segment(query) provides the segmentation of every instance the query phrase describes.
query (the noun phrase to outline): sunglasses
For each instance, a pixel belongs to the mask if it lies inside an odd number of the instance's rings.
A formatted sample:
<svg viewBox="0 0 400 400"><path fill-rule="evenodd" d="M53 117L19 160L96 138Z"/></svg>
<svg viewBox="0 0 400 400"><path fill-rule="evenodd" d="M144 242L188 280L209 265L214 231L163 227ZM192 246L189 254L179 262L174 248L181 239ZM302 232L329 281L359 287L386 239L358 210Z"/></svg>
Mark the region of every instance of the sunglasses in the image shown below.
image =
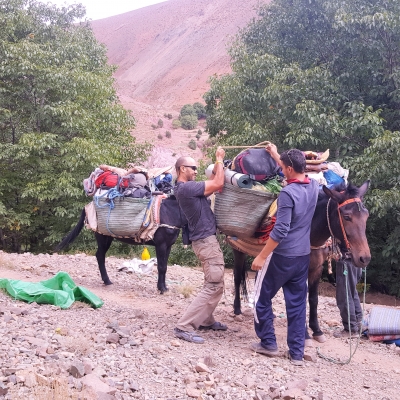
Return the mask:
<svg viewBox="0 0 400 400"><path fill-rule="evenodd" d="M197 171L197 167L195 166L193 166L181 165L188 168L190 168L194 171Z"/></svg>

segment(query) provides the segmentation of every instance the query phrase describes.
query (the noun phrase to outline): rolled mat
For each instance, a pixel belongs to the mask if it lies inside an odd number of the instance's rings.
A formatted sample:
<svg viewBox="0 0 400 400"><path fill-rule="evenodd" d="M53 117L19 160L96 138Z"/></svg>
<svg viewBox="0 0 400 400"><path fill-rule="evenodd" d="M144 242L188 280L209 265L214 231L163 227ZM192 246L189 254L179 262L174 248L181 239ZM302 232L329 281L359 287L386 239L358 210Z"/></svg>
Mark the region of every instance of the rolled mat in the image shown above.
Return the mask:
<svg viewBox="0 0 400 400"><path fill-rule="evenodd" d="M373 307L370 312L368 326L368 331L369 335L400 335L400 310L392 308L386 307Z"/></svg>
<svg viewBox="0 0 400 400"><path fill-rule="evenodd" d="M246 188L251 189L253 186L253 182L249 176L245 174L241 174L237 172L227 169L225 169L225 183L226 183L242 188ZM205 172L207 178L213 177L212 172L214 168L214 164L210 164L207 168Z"/></svg>

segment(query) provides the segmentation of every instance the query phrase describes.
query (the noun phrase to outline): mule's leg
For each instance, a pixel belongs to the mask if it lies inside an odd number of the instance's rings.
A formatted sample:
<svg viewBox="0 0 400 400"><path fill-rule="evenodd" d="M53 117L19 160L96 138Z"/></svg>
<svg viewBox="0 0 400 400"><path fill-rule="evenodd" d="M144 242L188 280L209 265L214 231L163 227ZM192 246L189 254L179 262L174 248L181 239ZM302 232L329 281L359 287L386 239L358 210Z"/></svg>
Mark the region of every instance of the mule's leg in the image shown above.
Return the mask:
<svg viewBox="0 0 400 400"><path fill-rule="evenodd" d="M96 253L96 257L100 271L101 277L105 285L111 285L112 283L109 278L107 272L105 264L105 259L106 253L110 247L114 237L98 234L100 233L95 233L96 240L98 245L98 248Z"/></svg>
<svg viewBox="0 0 400 400"><path fill-rule="evenodd" d="M246 274L245 261L246 255L243 253L233 249L234 257L234 283L235 287L234 310L234 315L241 315L241 309L240 288L242 284L245 290L246 280Z"/></svg>
<svg viewBox="0 0 400 400"><path fill-rule="evenodd" d="M169 289L166 285L166 277L168 258L171 250L171 246L168 246L164 243L155 245L157 260L158 277L157 288L161 294L165 293Z"/></svg>
<svg viewBox="0 0 400 400"><path fill-rule="evenodd" d="M322 273L323 264L328 254L328 249L324 249L311 250L308 278L309 302L309 325L313 333L313 338L320 342L325 342L326 339L324 335L319 326L317 309L318 307L318 291L319 283Z"/></svg>

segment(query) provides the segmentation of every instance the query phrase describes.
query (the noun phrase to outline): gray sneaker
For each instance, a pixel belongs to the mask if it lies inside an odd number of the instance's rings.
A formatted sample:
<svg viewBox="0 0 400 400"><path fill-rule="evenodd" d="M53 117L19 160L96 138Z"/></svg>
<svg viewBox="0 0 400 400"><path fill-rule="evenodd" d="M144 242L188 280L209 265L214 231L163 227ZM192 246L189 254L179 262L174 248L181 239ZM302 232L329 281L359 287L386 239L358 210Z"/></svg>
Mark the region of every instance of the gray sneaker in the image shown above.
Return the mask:
<svg viewBox="0 0 400 400"><path fill-rule="evenodd" d="M333 332L333 336L336 338L348 338L350 337L350 333L348 330L344 329L340 330L337 330ZM351 331L351 338L358 338L360 332L358 331Z"/></svg>
<svg viewBox="0 0 400 400"><path fill-rule="evenodd" d="M196 333L194 332L188 332L175 328L174 330L174 334L177 338L188 341L189 342L198 344L202 344L204 343L204 339Z"/></svg>
<svg viewBox="0 0 400 400"><path fill-rule="evenodd" d="M251 344L251 349L257 353L265 355L269 357L275 357L279 355L279 353L278 349L267 349L260 343L262 342L256 342Z"/></svg>
<svg viewBox="0 0 400 400"><path fill-rule="evenodd" d="M287 351L284 353L284 357L288 359L292 365L298 366L302 366L304 365L304 361L302 360L292 359L292 358L289 351Z"/></svg>

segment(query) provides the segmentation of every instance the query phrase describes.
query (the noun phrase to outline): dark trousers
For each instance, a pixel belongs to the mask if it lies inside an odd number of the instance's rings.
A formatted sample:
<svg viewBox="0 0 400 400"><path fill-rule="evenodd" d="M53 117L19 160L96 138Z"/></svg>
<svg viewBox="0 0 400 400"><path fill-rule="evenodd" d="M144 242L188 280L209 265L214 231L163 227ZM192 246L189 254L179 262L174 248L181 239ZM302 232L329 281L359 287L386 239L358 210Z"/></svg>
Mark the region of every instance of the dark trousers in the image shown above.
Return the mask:
<svg viewBox="0 0 400 400"><path fill-rule="evenodd" d="M336 300L340 313L344 329L349 331L356 332L359 330L359 324L362 320L362 310L358 293L356 289L356 286L362 275L362 269L354 266L351 262L346 260L347 270L347 278L348 280L347 285L348 291L347 289L348 297L346 294L346 277L344 274L344 264L341 260L336 263ZM349 320L348 309L350 312L350 322Z"/></svg>
<svg viewBox="0 0 400 400"><path fill-rule="evenodd" d="M260 287L260 291L255 306L255 330L257 335L260 339L263 346L268 349L272 350L277 348L276 338L273 323L274 316L272 309L272 299L281 287L285 298L288 328L287 335L287 342L292 359L299 360L303 359L305 335L304 332L306 320L307 278L308 275L309 255L297 257L287 257L273 253L268 268L264 276L259 277L263 280Z"/></svg>

